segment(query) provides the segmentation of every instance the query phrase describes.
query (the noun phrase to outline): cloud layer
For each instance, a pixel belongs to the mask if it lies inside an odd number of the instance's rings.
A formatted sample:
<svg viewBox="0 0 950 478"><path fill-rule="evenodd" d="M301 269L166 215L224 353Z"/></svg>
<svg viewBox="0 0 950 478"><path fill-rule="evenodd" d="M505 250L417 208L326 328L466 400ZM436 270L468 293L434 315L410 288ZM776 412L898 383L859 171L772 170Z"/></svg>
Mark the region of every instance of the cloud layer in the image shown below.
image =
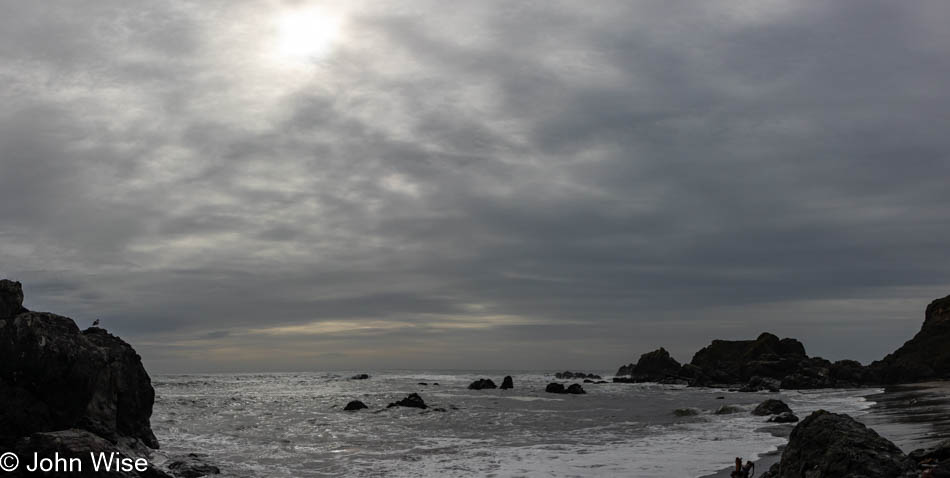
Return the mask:
<svg viewBox="0 0 950 478"><path fill-rule="evenodd" d="M682 359L713 338L752 337L765 330L801 338L811 352L833 358L877 359L916 332L927 301L950 292L950 157L950 34L944 26L950 7L944 2L599 2L591 6L572 2L348 2L318 4L340 27L318 57L288 57L279 51L280 18L313 10L306 2L150 2L148 6L117 2L24 2L0 7L0 274L25 282L28 307L58 311L86 322L101 317L105 326L133 342L154 370L291 370L371 367L610 368L662 344Z"/></svg>

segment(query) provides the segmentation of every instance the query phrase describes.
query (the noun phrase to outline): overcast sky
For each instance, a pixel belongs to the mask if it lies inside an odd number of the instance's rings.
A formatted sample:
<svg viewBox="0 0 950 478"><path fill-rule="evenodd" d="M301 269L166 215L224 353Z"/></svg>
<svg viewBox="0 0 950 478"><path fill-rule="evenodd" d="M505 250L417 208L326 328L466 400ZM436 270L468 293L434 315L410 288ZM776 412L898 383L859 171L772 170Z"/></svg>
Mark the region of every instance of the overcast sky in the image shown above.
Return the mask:
<svg viewBox="0 0 950 478"><path fill-rule="evenodd" d="M269 2L114 1L2 2L0 14L0 275L24 282L27 308L67 314L84 327L95 318L134 345L152 372L410 368L579 369L610 371L661 345L684 361L713 338L752 338L764 331L801 338L810 354L867 361L880 358L918 331L927 302L950 293L950 5L941 1L671 1Z"/></svg>

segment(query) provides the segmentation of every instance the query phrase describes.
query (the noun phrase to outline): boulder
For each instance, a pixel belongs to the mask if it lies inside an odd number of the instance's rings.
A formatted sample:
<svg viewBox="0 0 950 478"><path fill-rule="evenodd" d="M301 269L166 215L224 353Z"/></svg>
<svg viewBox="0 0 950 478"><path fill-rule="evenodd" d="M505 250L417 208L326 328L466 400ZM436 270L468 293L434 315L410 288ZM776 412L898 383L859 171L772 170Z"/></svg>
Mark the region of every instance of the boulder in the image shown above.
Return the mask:
<svg viewBox="0 0 950 478"><path fill-rule="evenodd" d="M344 407L344 411L356 411L368 408L364 403L358 400L352 400Z"/></svg>
<svg viewBox="0 0 950 478"><path fill-rule="evenodd" d="M580 384L574 383L575 384L571 384L566 390L565 393L570 394L586 394L586 392L582 387Z"/></svg>
<svg viewBox="0 0 950 478"><path fill-rule="evenodd" d="M179 457L174 459L167 464L167 468L177 477L184 478L197 478L210 475L220 474L220 469L207 461L204 455L191 453L183 457Z"/></svg>
<svg viewBox="0 0 950 478"><path fill-rule="evenodd" d="M925 319L921 329L916 335L897 350L883 359L869 365L869 374L882 383L887 384L904 383L937 379L950 378L950 348L945 345L950 342L950 296L930 302L925 311Z"/></svg>
<svg viewBox="0 0 950 478"><path fill-rule="evenodd" d="M774 423L791 423L798 422L799 418L791 412L789 411L787 412L783 412L772 416L766 421Z"/></svg>
<svg viewBox="0 0 950 478"><path fill-rule="evenodd" d="M776 415L778 414L792 411L789 406L782 401L777 399L768 399L759 404L753 411L752 414L757 416Z"/></svg>
<svg viewBox="0 0 950 478"><path fill-rule="evenodd" d="M371 377L367 374L363 373L362 374L358 374L351 377L349 378L352 380L365 380L370 378Z"/></svg>
<svg viewBox="0 0 950 478"><path fill-rule="evenodd" d="M819 410L802 420L792 431L781 458L763 477L778 478L809 478L908 477L916 477L916 464L891 442L879 436L876 432L846 415Z"/></svg>
<svg viewBox="0 0 950 478"><path fill-rule="evenodd" d="M567 392L563 384L557 383L549 383L544 390L548 393L555 393L562 394Z"/></svg>
<svg viewBox="0 0 950 478"><path fill-rule="evenodd" d="M397 407L395 406L405 407L425 409L428 407L420 396L416 393L412 393L405 398L400 400L396 402L391 403L386 407L388 408Z"/></svg>
<svg viewBox="0 0 950 478"><path fill-rule="evenodd" d="M503 380L502 384L500 388L503 390L511 389L514 387L513 382L513 380L511 376L505 376Z"/></svg>
<svg viewBox="0 0 950 478"><path fill-rule="evenodd" d="M72 319L54 314L28 311L21 306L22 299L19 284L9 281L0 281L5 314L19 307L17 315L0 318L0 404L0 447L9 446L12 440L35 433L69 429L87 430L114 443L121 437L135 438L152 448L158 448L158 443L150 427L150 419L154 398L154 389L137 353L127 343L99 328L91 328L82 333Z"/></svg>
<svg viewBox="0 0 950 478"><path fill-rule="evenodd" d="M496 384L492 380L488 379L480 379L471 383L468 387L468 389L472 390L493 389L497 388Z"/></svg>

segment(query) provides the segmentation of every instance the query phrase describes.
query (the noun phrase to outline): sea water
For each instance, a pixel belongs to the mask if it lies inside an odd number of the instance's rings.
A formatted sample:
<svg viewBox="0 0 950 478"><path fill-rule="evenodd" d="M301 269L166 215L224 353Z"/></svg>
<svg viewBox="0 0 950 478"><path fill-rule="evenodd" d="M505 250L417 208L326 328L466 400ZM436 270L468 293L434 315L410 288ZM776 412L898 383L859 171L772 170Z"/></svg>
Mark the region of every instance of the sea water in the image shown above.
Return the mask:
<svg viewBox="0 0 950 478"><path fill-rule="evenodd" d="M577 380L556 380L550 372L419 372L401 371L371 372L369 380L354 380L349 377L362 371L302 373L187 375L159 375L154 378L156 397L152 425L165 454L202 453L222 468L222 476L286 478L333 476L557 476L697 477L728 467L738 455L750 460L786 442L769 432L765 419L748 413L766 398L781 398L802 418L817 408L860 417L872 403L865 398L881 390L868 389L770 393L739 393L726 390L655 384L583 384L586 395L556 395L543 391L548 382L581 383ZM480 378L490 378L498 385L505 374L514 376L514 390L467 390L468 383ZM385 406L411 393L421 394L430 409L389 408ZM349 400L362 400L370 409L353 412L342 411ZM739 413L715 414L723 404L739 407ZM694 416L675 416L674 409L695 408Z"/></svg>

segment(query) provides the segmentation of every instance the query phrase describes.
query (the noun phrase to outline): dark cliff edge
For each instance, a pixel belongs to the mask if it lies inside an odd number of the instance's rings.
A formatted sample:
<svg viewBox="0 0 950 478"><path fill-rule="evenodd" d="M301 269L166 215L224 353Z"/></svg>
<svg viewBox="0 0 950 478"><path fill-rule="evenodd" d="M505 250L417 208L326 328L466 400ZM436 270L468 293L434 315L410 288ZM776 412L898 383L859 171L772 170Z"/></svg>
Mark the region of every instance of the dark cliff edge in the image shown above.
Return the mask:
<svg viewBox="0 0 950 478"><path fill-rule="evenodd" d="M140 357L128 343L100 328L94 326L82 332L72 319L51 313L30 311L23 306L22 285L18 282L0 279L0 449L17 451L20 455L36 453L43 457L58 453L62 456L75 456L88 461L90 452L118 453L128 458L148 458L159 445L150 425L155 392ZM96 476L137 477L161 477L170 475L150 465L147 471L100 473Z"/></svg>
<svg viewBox="0 0 950 478"><path fill-rule="evenodd" d="M926 309L924 324L918 333L895 352L867 366L852 360L829 361L820 357L808 357L802 342L792 338L781 338L769 333L763 333L753 340L717 340L695 353L690 363L680 366L663 348L643 355L637 363L623 366L618 370L615 382L639 382L686 383L692 386L740 387L740 391L754 391L786 389L808 389L896 384L946 379L950 378L950 337L950 296L933 301Z"/></svg>

